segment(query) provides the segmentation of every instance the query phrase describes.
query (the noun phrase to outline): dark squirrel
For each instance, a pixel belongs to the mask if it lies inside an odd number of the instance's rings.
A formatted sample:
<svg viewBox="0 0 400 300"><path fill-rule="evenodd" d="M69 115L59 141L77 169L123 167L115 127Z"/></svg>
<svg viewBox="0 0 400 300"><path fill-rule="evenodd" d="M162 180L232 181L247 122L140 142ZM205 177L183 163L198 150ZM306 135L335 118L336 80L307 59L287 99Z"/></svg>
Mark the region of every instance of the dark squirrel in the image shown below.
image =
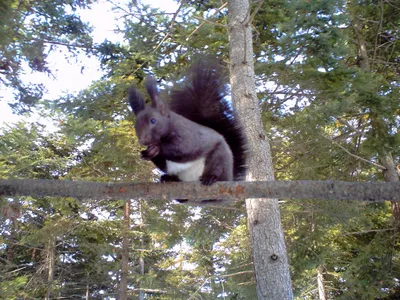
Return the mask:
<svg viewBox="0 0 400 300"><path fill-rule="evenodd" d="M246 154L247 144L245 135L230 105L225 98L227 91L220 67L215 63L207 61L197 63L191 67L182 87L172 91L170 96L171 100L168 105L161 99L156 82L153 78L148 78L144 84L151 99L151 106L146 106L142 95L133 85L129 91L129 102L136 117L135 129L140 143L148 148L140 153L143 160L150 160L162 171L167 174L161 176L161 182L176 181L200 181L204 185L210 185L218 181L238 181L243 180L246 172Z"/></svg>

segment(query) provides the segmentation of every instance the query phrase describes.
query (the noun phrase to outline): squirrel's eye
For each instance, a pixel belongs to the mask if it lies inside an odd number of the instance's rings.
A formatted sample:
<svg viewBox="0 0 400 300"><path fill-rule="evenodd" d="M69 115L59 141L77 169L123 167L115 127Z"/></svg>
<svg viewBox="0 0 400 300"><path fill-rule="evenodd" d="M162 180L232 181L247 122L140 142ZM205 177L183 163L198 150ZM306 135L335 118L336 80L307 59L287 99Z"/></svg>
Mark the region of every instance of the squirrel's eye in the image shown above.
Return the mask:
<svg viewBox="0 0 400 300"><path fill-rule="evenodd" d="M156 122L156 119L153 118L149 121L153 124L157 123Z"/></svg>

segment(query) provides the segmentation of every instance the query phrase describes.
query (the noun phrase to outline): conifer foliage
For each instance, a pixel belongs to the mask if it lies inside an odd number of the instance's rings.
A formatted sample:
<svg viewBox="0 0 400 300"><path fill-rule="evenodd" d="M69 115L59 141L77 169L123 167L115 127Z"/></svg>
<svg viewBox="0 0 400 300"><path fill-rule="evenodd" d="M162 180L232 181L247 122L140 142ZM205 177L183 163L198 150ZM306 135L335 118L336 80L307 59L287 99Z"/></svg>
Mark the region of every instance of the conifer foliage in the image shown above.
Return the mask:
<svg viewBox="0 0 400 300"><path fill-rule="evenodd" d="M124 41L115 44L108 41L93 46L88 25L81 21L79 11L91 5L91 1L8 1L0 3L0 82L15 89L18 101L7 99L16 111L23 112L36 105L53 126L52 130L39 122L25 119L15 124L2 125L0 129L0 179L14 178L87 180L103 182L126 182L157 181L160 175L151 164L140 159L140 147L133 129L134 118L128 108L126 99L128 87L133 83L142 89L145 76L151 73L159 82L163 95L167 99L170 85L181 79L190 62L200 55L213 55L229 68L228 7L225 1L183 1L170 3L176 9L168 13L136 1L122 2L112 1L125 24L117 30L124 34ZM400 157L400 5L395 0L351 1L266 0L252 3L250 14L254 49L255 81L263 124L271 143L275 178L286 180L398 181ZM256 281L245 205L192 207L170 202L133 200L81 201L72 198L30 197L0 198L0 299L257 299ZM295 299L397 299L399 295L400 257L399 208L397 203L371 203L280 199L279 203ZM40 102L44 87L28 85L20 79L23 71L51 72L46 62L46 54L57 46L69 49L69 55L81 51L97 55L105 75L77 94Z"/></svg>

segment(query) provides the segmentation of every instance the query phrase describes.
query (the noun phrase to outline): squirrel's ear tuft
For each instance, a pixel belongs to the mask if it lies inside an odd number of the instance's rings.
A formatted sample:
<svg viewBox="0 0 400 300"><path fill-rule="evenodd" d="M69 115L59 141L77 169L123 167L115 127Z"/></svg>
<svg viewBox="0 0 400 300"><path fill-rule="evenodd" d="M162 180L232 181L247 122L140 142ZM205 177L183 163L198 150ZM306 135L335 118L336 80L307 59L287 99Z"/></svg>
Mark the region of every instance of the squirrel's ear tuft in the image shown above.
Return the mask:
<svg viewBox="0 0 400 300"><path fill-rule="evenodd" d="M136 115L141 111L145 109L145 104L144 99L142 95L133 84L129 90L128 95L129 103L135 115Z"/></svg>
<svg viewBox="0 0 400 300"><path fill-rule="evenodd" d="M158 96L159 96L159 91L157 85L157 83L154 77L148 76L147 75L145 82L145 86L150 97L152 101Z"/></svg>
<svg viewBox="0 0 400 300"><path fill-rule="evenodd" d="M152 77L148 76L146 79L145 85L148 93L150 96L152 103L152 107L156 109L163 115L167 116L169 115L169 111L167 106L161 97L158 89L156 80Z"/></svg>

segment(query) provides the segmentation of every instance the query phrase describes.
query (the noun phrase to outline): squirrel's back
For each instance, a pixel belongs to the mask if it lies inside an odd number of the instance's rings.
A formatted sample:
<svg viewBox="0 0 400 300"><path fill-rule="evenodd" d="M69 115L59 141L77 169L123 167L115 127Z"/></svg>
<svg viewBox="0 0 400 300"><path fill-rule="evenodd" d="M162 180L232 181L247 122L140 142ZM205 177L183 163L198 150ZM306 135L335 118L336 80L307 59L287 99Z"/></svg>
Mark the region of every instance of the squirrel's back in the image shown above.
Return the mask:
<svg viewBox="0 0 400 300"><path fill-rule="evenodd" d="M193 65L189 70L189 72L180 89L176 89L171 92L171 100L169 104L169 108L176 113L192 121L207 127L211 128L219 133L224 137L232 152L234 160L233 171L235 181L244 180L246 169L247 139L235 113L226 98L228 93L225 79L219 65L213 61L203 60Z"/></svg>

